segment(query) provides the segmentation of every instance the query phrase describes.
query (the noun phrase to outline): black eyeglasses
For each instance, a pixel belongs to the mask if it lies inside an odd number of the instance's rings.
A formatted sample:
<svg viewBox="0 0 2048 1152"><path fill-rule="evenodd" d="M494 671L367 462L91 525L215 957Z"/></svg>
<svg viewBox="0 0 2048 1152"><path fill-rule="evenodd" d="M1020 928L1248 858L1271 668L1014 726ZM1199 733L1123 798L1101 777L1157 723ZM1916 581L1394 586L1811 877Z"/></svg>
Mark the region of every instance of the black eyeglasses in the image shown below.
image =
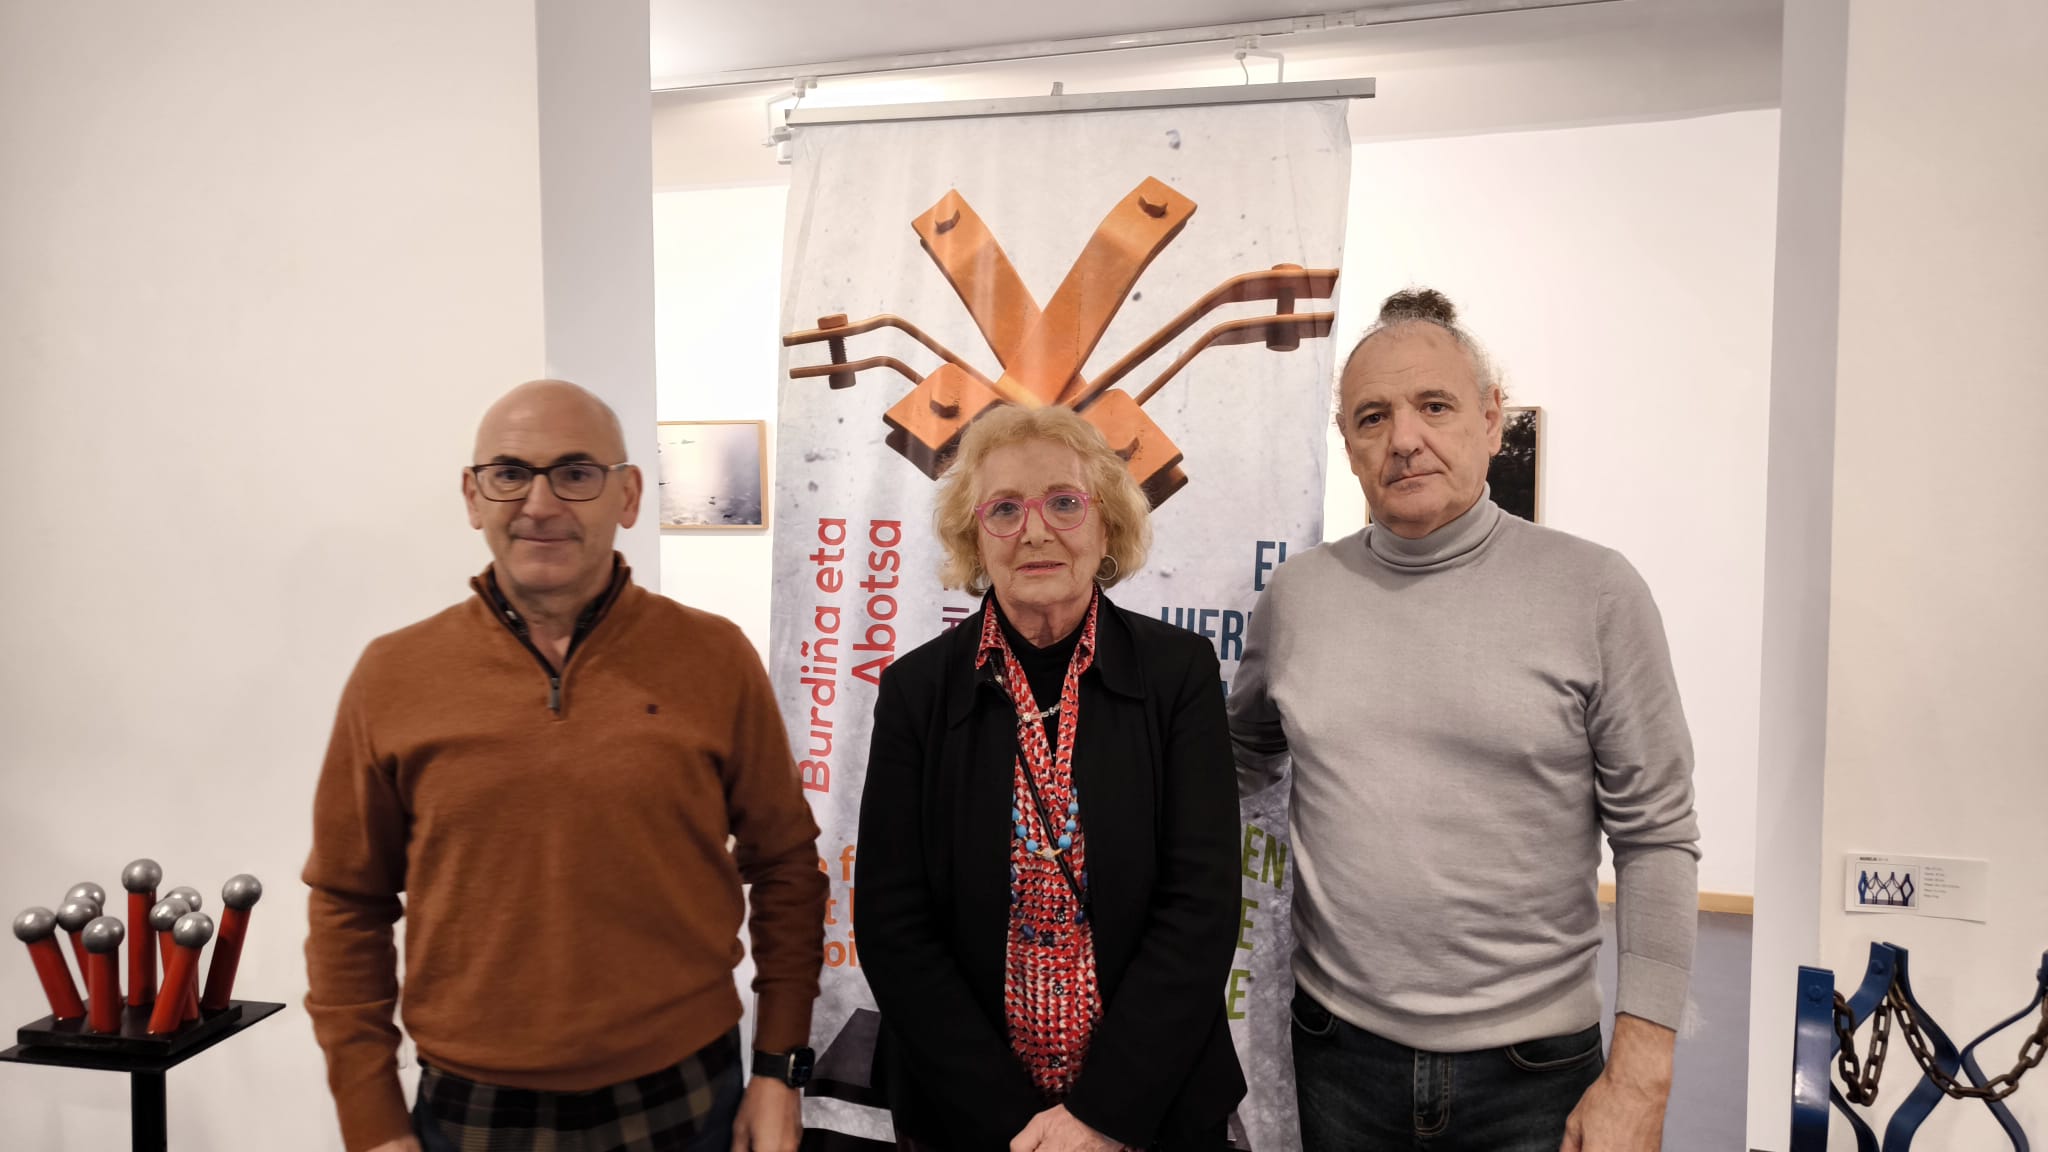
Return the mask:
<svg viewBox="0 0 2048 1152"><path fill-rule="evenodd" d="M596 498L604 490L609 474L629 468L629 463L605 465L592 461L568 461L542 468L510 463L493 463L470 466L480 495L489 500L503 502L523 500L529 495L536 475L545 475L554 497L566 501L581 502Z"/></svg>

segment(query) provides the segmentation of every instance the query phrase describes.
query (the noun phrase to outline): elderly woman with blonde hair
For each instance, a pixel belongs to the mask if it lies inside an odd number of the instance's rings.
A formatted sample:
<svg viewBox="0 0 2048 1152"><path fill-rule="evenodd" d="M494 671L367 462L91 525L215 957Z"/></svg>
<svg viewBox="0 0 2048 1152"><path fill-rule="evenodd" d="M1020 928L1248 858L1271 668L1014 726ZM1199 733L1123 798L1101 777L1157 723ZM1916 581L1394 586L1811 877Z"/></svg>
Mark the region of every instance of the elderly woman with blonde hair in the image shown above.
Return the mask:
<svg viewBox="0 0 2048 1152"><path fill-rule="evenodd" d="M893 663L881 680L860 821L856 915L861 962L883 1018L874 1073L894 1115L899 1146L948 1152L1094 1152L1124 1148L1219 1149L1245 1085L1225 1019L1223 996L1238 924L1237 800L1218 661L1204 638L1114 606L1104 591L1142 565L1149 542L1149 505L1122 461L1084 419L1062 407L998 409L969 428L939 495L935 526L946 546L945 583L984 595L981 611Z"/></svg>

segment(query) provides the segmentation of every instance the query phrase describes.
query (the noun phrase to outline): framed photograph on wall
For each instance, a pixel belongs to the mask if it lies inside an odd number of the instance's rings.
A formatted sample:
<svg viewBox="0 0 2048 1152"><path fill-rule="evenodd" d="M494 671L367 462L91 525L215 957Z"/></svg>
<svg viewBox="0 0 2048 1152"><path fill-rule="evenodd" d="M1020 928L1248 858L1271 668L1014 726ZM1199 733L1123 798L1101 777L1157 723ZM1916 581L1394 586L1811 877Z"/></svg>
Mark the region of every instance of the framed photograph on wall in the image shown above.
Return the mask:
<svg viewBox="0 0 2048 1152"><path fill-rule="evenodd" d="M764 421L666 421L658 423L658 486L660 525L663 530L702 531L763 528L767 527L765 427Z"/></svg>
<svg viewBox="0 0 2048 1152"><path fill-rule="evenodd" d="M1510 407L1505 412L1501 451L1491 459L1488 475L1492 498L1504 511L1541 524L1541 483L1542 409L1538 407Z"/></svg>

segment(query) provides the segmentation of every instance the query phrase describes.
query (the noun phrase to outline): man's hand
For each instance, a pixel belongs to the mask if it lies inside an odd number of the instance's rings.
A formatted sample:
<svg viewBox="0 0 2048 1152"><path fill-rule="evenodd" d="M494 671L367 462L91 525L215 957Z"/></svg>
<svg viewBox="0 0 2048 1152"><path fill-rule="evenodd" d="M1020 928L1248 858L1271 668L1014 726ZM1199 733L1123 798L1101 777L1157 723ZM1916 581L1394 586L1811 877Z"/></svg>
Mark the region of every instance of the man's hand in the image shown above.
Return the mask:
<svg viewBox="0 0 2048 1152"><path fill-rule="evenodd" d="M1560 1152L1659 1152L1672 1078L1675 1031L1640 1018L1617 1014L1610 1057L1602 1076L1588 1089L1568 1119Z"/></svg>
<svg viewBox="0 0 2048 1152"><path fill-rule="evenodd" d="M748 1084L734 1123L731 1152L796 1152L801 1137L801 1102L799 1094L782 1081L770 1077L754 1076Z"/></svg>
<svg viewBox="0 0 2048 1152"><path fill-rule="evenodd" d="M416 1137L410 1135L375 1146L368 1152L422 1152L421 1144Z"/></svg>
<svg viewBox="0 0 2048 1152"><path fill-rule="evenodd" d="M1060 1105L1037 1114L1011 1142L1011 1152L1115 1152L1122 1147L1118 1142L1094 1130L1071 1115L1064 1106Z"/></svg>

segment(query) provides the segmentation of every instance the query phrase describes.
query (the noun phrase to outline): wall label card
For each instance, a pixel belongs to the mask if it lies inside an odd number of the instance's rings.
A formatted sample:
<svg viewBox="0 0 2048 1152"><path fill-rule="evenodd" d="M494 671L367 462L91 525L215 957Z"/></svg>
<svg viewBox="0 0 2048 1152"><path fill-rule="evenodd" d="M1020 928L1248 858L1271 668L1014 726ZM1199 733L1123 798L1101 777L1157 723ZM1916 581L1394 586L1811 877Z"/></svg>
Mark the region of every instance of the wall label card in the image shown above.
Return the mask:
<svg viewBox="0 0 2048 1152"><path fill-rule="evenodd" d="M1988 864L1986 860L1861 853L1850 853L1845 856L1845 911L1868 913L1899 913L1981 922L1988 920Z"/></svg>

